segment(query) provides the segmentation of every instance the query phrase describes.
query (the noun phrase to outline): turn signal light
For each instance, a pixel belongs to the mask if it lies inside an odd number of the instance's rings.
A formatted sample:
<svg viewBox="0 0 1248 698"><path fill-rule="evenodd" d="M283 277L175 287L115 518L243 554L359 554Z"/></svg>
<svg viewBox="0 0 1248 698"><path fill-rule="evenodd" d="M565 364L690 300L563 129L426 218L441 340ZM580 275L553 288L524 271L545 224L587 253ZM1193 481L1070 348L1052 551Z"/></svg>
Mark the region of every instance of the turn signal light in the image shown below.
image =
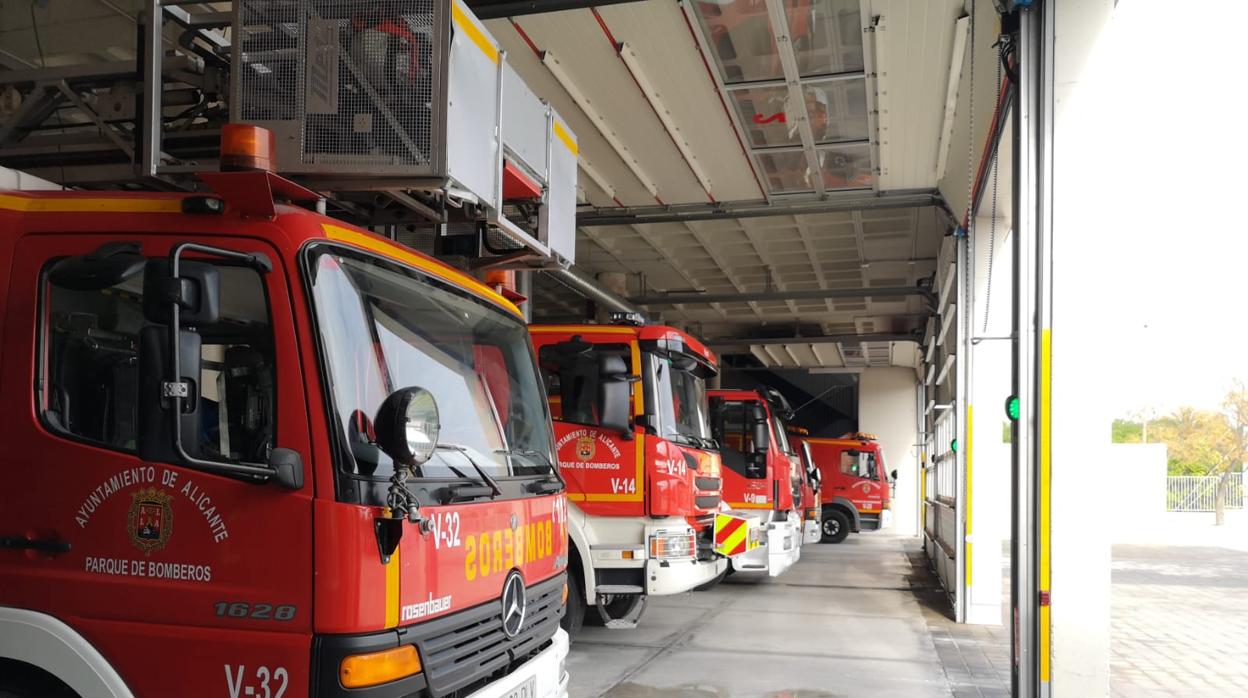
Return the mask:
<svg viewBox="0 0 1248 698"><path fill-rule="evenodd" d="M245 124L225 124L221 130L221 141L220 164L222 171L272 171L275 158L275 140L272 132L261 127Z"/></svg>
<svg viewBox="0 0 1248 698"><path fill-rule="evenodd" d="M562 589L562 596L561 603L566 606L569 594L569 588L567 583L565 582Z"/></svg>
<svg viewBox="0 0 1248 698"><path fill-rule="evenodd" d="M411 644L376 652L349 656L343 659L340 668L340 683L347 688L360 688L373 686L398 680L419 673L422 667L416 648Z"/></svg>

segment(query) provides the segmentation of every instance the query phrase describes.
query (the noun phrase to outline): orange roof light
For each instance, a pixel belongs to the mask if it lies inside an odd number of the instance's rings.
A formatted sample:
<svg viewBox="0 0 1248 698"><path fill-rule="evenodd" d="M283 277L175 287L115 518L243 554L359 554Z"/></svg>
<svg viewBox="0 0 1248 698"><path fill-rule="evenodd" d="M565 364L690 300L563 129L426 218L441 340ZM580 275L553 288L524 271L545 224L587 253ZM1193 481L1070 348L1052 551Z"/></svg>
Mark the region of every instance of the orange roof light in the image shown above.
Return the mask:
<svg viewBox="0 0 1248 698"><path fill-rule="evenodd" d="M226 124L221 131L221 141L220 162L222 171L273 171L275 156L275 140L272 132L261 127L245 124Z"/></svg>
<svg viewBox="0 0 1248 698"><path fill-rule="evenodd" d="M351 655L343 659L340 666L340 683L347 688L361 688L390 682L421 672L422 666L415 646L408 644L386 650L364 654Z"/></svg>

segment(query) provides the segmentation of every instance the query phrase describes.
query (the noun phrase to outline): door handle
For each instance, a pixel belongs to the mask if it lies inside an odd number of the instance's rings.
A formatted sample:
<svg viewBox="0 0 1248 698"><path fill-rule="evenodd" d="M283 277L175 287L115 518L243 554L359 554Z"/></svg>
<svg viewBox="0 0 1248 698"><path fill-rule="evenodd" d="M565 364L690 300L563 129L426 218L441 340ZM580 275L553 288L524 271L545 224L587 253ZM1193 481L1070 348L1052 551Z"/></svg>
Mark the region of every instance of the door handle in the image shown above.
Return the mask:
<svg viewBox="0 0 1248 698"><path fill-rule="evenodd" d="M66 553L72 549L72 545L68 541L57 539L34 539L23 536L0 536L0 548L34 550L54 555Z"/></svg>

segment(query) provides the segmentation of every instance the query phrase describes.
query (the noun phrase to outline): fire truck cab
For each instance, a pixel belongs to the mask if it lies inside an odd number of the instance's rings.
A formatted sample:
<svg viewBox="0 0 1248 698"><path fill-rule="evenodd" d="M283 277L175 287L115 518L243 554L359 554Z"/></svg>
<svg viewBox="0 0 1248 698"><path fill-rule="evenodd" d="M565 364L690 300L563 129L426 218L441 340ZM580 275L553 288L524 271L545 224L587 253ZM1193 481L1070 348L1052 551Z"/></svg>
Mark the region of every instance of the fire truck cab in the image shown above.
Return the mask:
<svg viewBox="0 0 1248 698"><path fill-rule="evenodd" d="M785 420L792 412L787 402L777 391L741 390L711 390L709 394L712 432L721 449L724 499L731 511L757 520L763 534L762 545L745 554L731 558L731 572L775 577L780 575L799 559L803 537L801 504L804 470L794 446L789 440Z"/></svg>
<svg viewBox="0 0 1248 698"><path fill-rule="evenodd" d="M671 327L639 324L639 318L608 325L534 325L530 327L555 419L556 453L567 484L570 503L570 594L565 626L574 636L588 608L596 607L595 615L609 628L634 627L643 610L647 596L682 593L717 579L726 568L726 560L715 553L714 527L721 500L720 461L708 419L705 382L717 373L716 356L693 337Z"/></svg>
<svg viewBox="0 0 1248 698"><path fill-rule="evenodd" d="M891 484L896 478L896 471L886 473L882 451L878 442L872 434L857 433L836 439L810 438L805 439L823 477L821 520L823 542L840 543L852 532L877 530L891 525Z"/></svg>
<svg viewBox="0 0 1248 698"><path fill-rule="evenodd" d="M820 542L822 535L820 516L822 485L822 474L815 463L811 449L805 440L808 436L808 431L804 428L789 426L789 439L799 452L804 472L801 493L801 506L803 526L803 544Z"/></svg>
<svg viewBox="0 0 1248 698"><path fill-rule="evenodd" d="M265 171L203 175L216 194L129 192L0 192L0 439L8 454L0 464L8 483L0 492L0 695L109 697L150 696L464 696L505 698L566 695L567 635L559 628L565 594L567 503L554 461L551 422L527 329L516 306L471 277L383 238L273 197L301 200L310 192Z"/></svg>

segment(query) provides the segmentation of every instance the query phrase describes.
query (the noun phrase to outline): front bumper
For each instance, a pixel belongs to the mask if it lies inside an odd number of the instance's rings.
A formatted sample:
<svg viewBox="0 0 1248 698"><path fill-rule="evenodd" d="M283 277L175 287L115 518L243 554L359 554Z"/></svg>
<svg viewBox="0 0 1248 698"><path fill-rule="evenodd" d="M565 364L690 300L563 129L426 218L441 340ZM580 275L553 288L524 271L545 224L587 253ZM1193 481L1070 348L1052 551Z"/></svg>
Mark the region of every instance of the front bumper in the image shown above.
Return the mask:
<svg viewBox="0 0 1248 698"><path fill-rule="evenodd" d="M504 698L533 678L535 679L535 694L520 693L527 698L567 698L568 674L566 670L566 661L569 645L568 635L561 627L552 638L551 645L506 676L487 685L481 689L471 694L468 698Z"/></svg>
<svg viewBox="0 0 1248 698"><path fill-rule="evenodd" d="M543 660L533 696L559 696L564 695L541 687L562 682L560 668L567 653L568 638L559 625L564 612L562 594L567 576L561 573L526 588L527 609L519 634L507 639L502 628L502 604L496 599L430 620L375 633L320 635L313 637L312 662L314 684L309 694L318 698L395 698L418 695L495 695L504 696L536 674L521 672ZM421 656L422 672L368 688L348 689L341 685L338 674L343 657L402 646L414 644ZM489 693L497 686L511 687L500 693Z"/></svg>
<svg viewBox="0 0 1248 698"><path fill-rule="evenodd" d="M803 534L796 520L791 518L784 521L766 523L766 536L764 545L730 559L735 573L762 574L772 577L780 576L799 559Z"/></svg>
<svg viewBox="0 0 1248 698"><path fill-rule="evenodd" d="M804 521L803 530L803 544L810 544L821 542L822 532L820 522L816 519L809 519Z"/></svg>
<svg viewBox="0 0 1248 698"><path fill-rule="evenodd" d="M713 579L725 571L728 563L723 557L708 561L688 560L664 560L650 559L646 561L646 589L648 594L656 596L677 594L687 592Z"/></svg>

